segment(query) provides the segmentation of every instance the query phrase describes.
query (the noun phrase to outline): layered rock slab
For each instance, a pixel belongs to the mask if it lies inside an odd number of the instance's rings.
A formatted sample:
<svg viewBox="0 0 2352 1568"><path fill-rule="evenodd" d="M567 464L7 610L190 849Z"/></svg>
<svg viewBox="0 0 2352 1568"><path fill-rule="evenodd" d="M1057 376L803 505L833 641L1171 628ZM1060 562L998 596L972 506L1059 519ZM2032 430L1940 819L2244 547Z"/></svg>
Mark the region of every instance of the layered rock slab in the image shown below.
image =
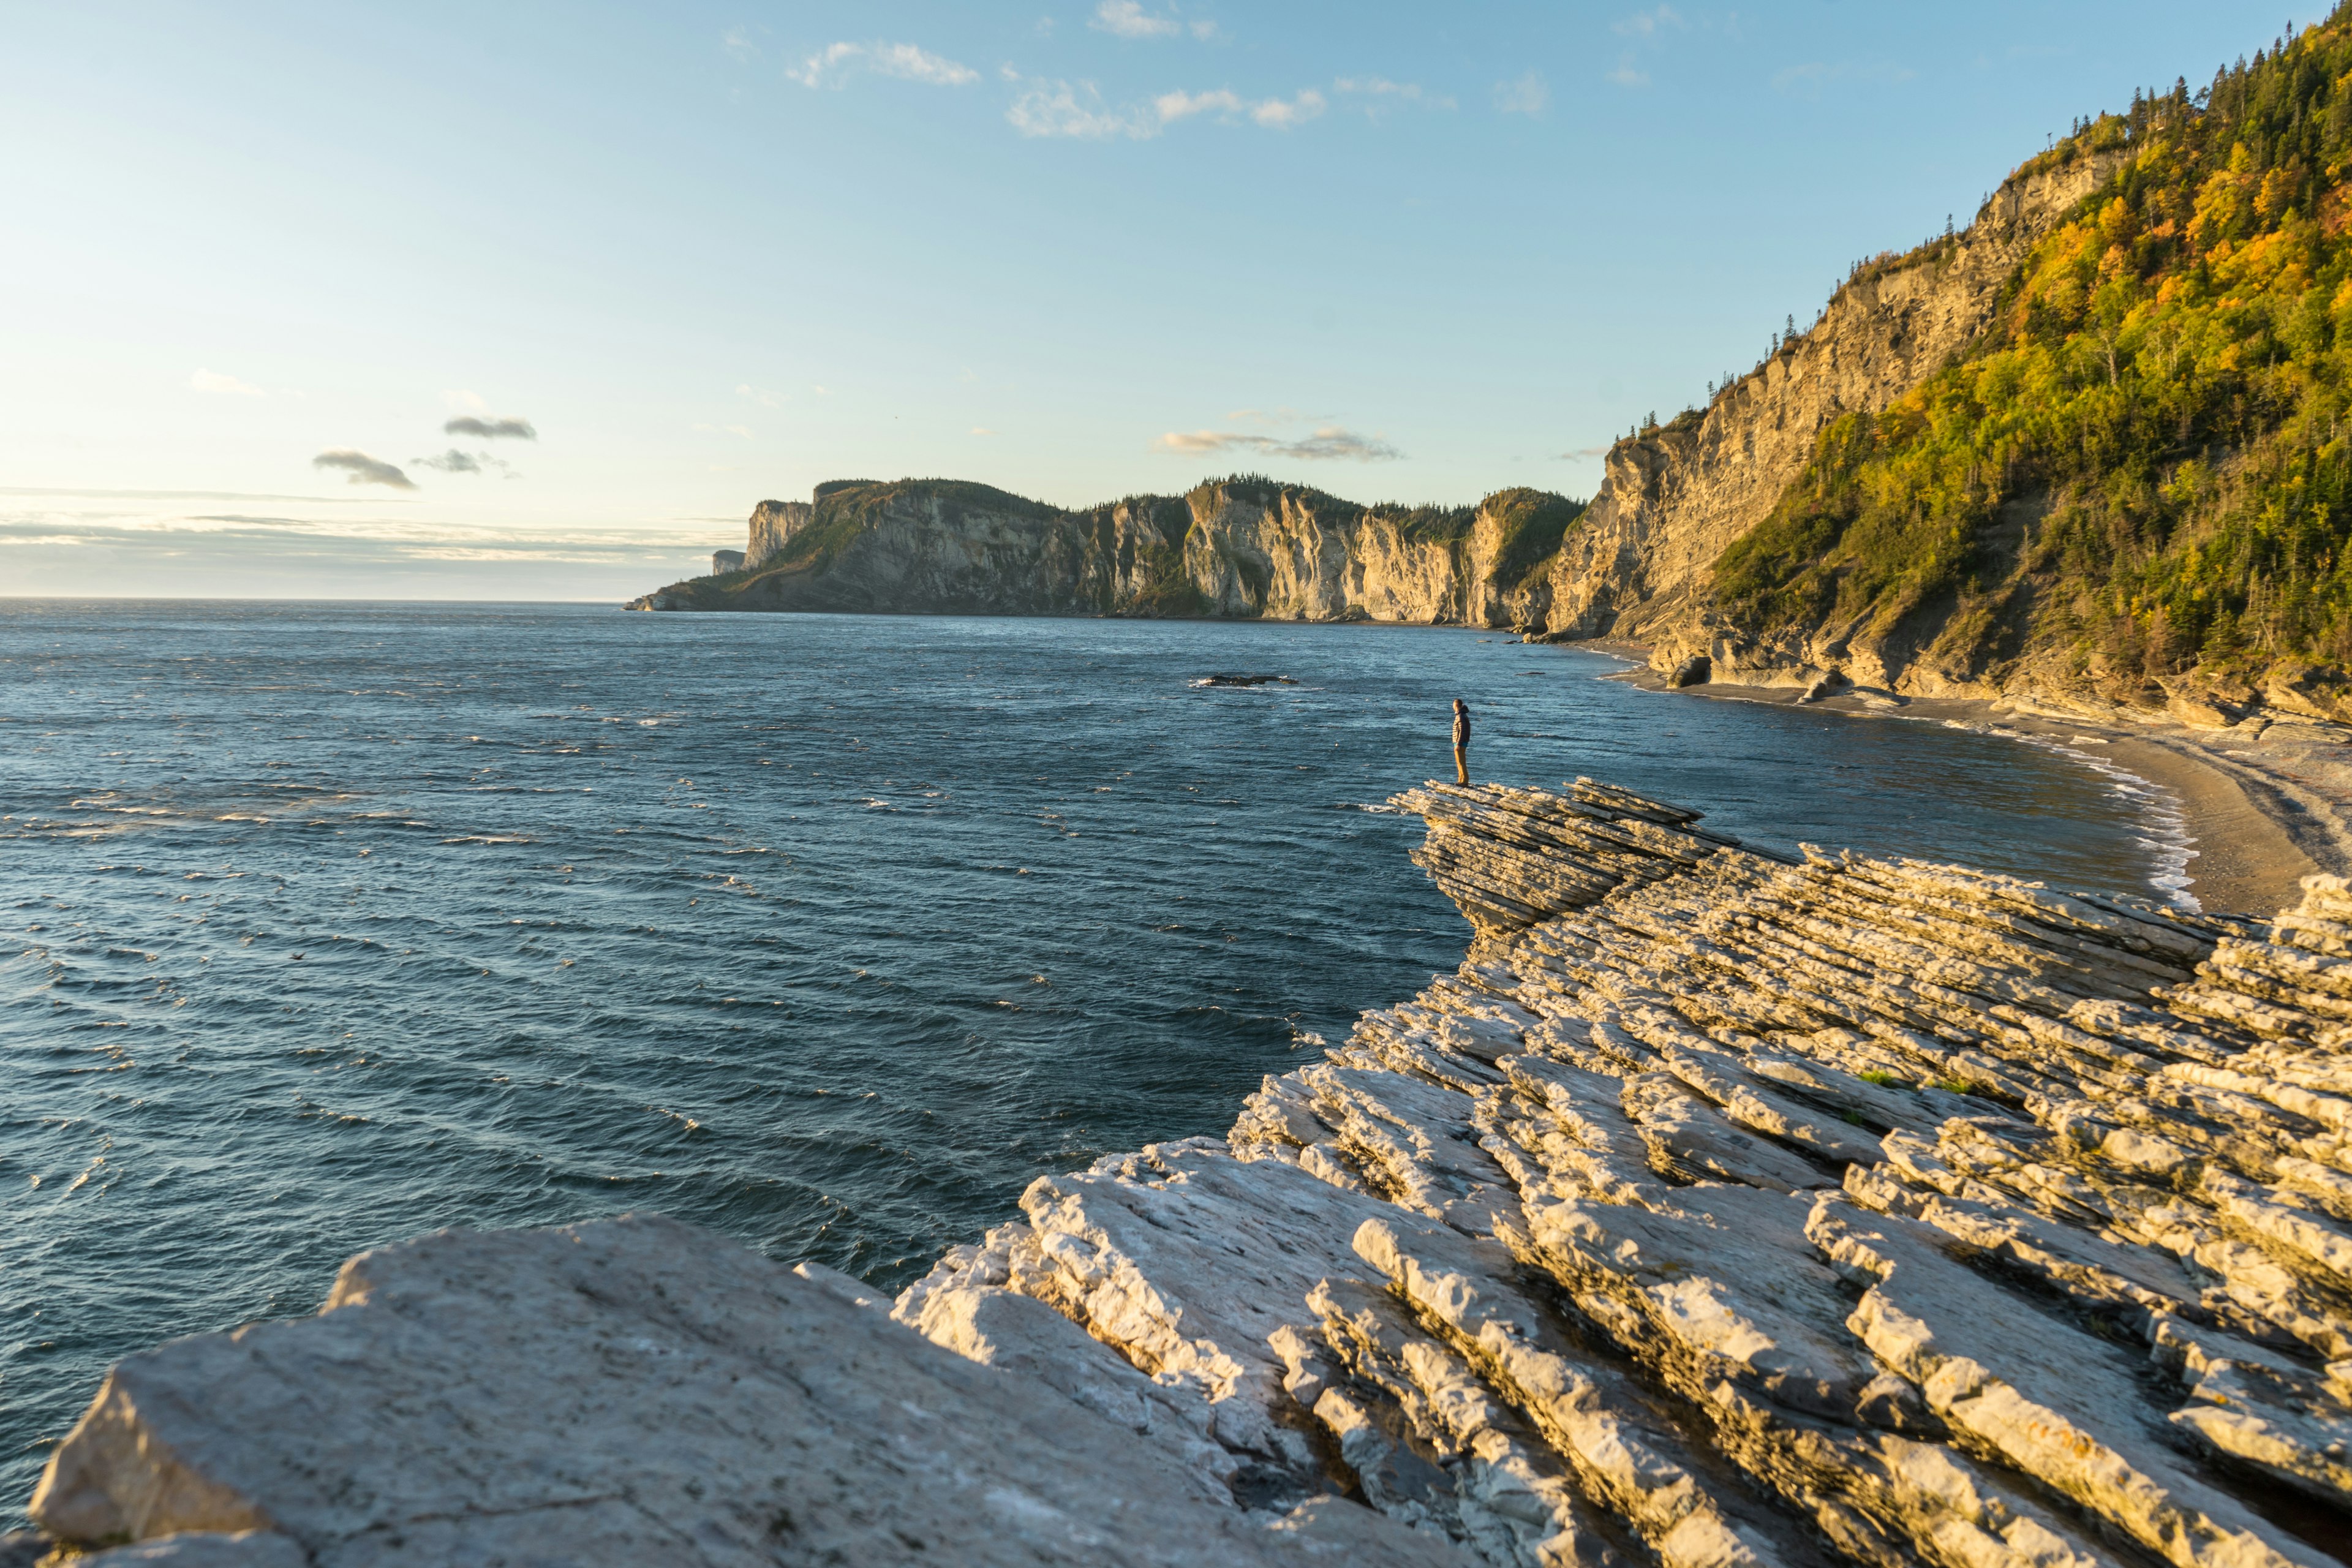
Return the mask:
<svg viewBox="0 0 2352 1568"><path fill-rule="evenodd" d="M500 1552L500 1499L594 1521L599 1540L688 1520L691 1551L735 1562L775 1468L741 1458L806 1437L803 1470L863 1489L793 1493L844 1552L914 1551L878 1521L961 1522L1007 1561L1279 1561L1364 1531L1364 1561L1888 1568L2258 1568L2345 1562L2352 1519L2352 888L2314 878L2299 908L2261 923L1899 859L1759 854L1699 827L1697 814L1580 779L1559 793L1433 784L1401 800L1432 824L1422 860L1477 929L1468 960L1412 999L1365 1015L1348 1041L1250 1096L1227 1137L1160 1145L1033 1184L1019 1220L955 1250L893 1304L826 1270L685 1258L590 1312L552 1288L507 1293L422 1267L381 1288L367 1258L320 1320L182 1345L126 1363L51 1470L43 1512L92 1538L178 1526L353 1552L440 1494ZM459 1399L444 1372L350 1414L302 1401L355 1373L279 1347L342 1319L354 1364L440 1366L460 1342L578 1363L530 1374L558 1434L431 1455ZM230 1401L204 1464L182 1465L166 1366L215 1359ZM288 1423L317 1430L275 1505L218 1457L296 1450L249 1436ZM612 1419L643 1454L572 1483L562 1457ZM760 1384L754 1407L638 1343L717 1357ZM500 1246L525 1238L427 1239L495 1279ZM945 1436L908 1413L964 1412L992 1392L1000 1405ZM678 1331L730 1311L768 1328ZM1058 1512L997 1521L1015 1494ZM710 1411L750 1447L704 1439ZM425 1469L384 1459L422 1443Z"/></svg>
<svg viewBox="0 0 2352 1568"><path fill-rule="evenodd" d="M2352 1428L2346 1090L2336 962L2352 952L2352 896L2315 879L2300 908L2263 925L1916 862L1808 852L1792 862L1705 832L1695 814L1580 779L1560 793L1433 784L1399 799L1431 822L1420 861L1478 930L1468 962L1408 1002L1370 1013L1325 1060L1265 1082L1222 1145L1200 1139L1036 1184L1019 1224L951 1256L899 1306L975 1287L1031 1292L1211 1407L1213 1435L1328 1436L1370 1503L1502 1564L1577 1561L1992 1565L2324 1563L2343 1561L2352 1495L2339 1481Z"/></svg>
<svg viewBox="0 0 2352 1568"><path fill-rule="evenodd" d="M1051 1385L940 1350L856 1296L854 1282L796 1273L711 1234L650 1215L540 1231L439 1234L352 1259L319 1317L187 1339L122 1362L54 1458L33 1505L37 1522L71 1542L141 1541L142 1561L222 1563L1439 1563L1460 1561L1441 1538L1416 1537L1365 1509L1331 1500L1280 1514L1247 1514L1168 1451ZM1103 1358L1106 1383L1140 1378L1082 1338L1051 1347L1063 1363L1077 1350Z"/></svg>

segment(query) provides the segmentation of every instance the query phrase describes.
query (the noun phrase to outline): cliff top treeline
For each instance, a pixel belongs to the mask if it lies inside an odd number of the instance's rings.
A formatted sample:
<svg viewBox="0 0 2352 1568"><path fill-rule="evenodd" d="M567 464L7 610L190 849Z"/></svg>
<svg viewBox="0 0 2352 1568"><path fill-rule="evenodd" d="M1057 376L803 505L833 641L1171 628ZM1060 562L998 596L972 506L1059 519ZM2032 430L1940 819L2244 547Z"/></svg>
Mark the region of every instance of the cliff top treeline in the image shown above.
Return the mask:
<svg viewBox="0 0 2352 1568"><path fill-rule="evenodd" d="M2089 158L2113 165L2094 192L2032 251L2003 289L1990 328L1952 363L1877 414L1850 413L1822 429L1811 462L1768 517L1717 562L1716 604L1728 625L1755 637L1809 625L1886 638L1912 623L1950 666L1997 685L2020 659L2038 658L2124 703L2155 703L2185 675L2219 689L2255 686L2287 667L2352 662L2352 28L2342 5L2325 22L2226 69L2193 94L2183 80L2087 121L2012 178ZM1906 260L1934 263L1937 241Z"/></svg>

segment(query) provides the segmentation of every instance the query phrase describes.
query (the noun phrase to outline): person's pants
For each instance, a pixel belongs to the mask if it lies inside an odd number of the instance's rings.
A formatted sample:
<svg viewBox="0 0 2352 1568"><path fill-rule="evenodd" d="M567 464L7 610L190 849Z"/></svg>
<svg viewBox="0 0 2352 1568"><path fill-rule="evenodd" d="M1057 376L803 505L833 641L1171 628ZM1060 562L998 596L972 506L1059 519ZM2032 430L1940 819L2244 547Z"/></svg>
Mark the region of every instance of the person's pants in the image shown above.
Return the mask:
<svg viewBox="0 0 2352 1568"><path fill-rule="evenodd" d="M1458 745L1454 747L1454 758L1456 764L1458 784L1465 785L1470 782L1467 772L1467 746Z"/></svg>

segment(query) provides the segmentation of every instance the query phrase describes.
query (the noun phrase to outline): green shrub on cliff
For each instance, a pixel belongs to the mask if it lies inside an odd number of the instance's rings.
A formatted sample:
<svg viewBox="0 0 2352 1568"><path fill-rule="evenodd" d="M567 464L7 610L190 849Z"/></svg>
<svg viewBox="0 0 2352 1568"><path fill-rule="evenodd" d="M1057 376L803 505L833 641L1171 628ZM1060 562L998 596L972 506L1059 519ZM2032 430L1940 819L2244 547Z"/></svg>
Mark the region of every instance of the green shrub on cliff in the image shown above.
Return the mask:
<svg viewBox="0 0 2352 1568"><path fill-rule="evenodd" d="M1494 583L1507 593L1518 587L1558 552L1568 530L1580 518L1589 502L1523 487L1500 491L1486 499L1477 509L1496 518L1503 533L1493 571Z"/></svg>
<svg viewBox="0 0 2352 1568"><path fill-rule="evenodd" d="M1978 674L2028 648L2061 653L2126 697L2201 664L2215 676L2252 676L2284 661L2352 662L2352 30L2347 7L2191 96L2184 83L2091 121L2019 173L2104 154L2117 165L2072 216L2037 245L2002 292L1995 323L1967 353L1878 416L1849 415L1822 430L1811 464L1767 518L1717 562L1717 604L1734 624L1759 634L1830 621L1880 637L1942 616L1941 653Z"/></svg>
<svg viewBox="0 0 2352 1568"><path fill-rule="evenodd" d="M793 537L783 551L761 570L818 571L829 564L851 542L874 526L891 505L908 502L934 504L950 515L967 508L1018 516L1051 517L1059 515L1054 508L983 484L959 480L907 479L892 482L853 480L831 481L816 486L811 524Z"/></svg>

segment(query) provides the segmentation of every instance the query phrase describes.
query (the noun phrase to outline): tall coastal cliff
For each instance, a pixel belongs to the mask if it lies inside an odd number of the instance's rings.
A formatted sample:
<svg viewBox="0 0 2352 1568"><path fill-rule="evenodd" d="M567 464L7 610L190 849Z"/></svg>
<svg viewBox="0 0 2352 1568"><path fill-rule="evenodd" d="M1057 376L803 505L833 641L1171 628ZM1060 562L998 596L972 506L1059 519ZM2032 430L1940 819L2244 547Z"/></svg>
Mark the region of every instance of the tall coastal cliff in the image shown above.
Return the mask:
<svg viewBox="0 0 2352 1568"><path fill-rule="evenodd" d="M1811 329L1788 336L1761 365L1719 392L1705 408L1618 442L1607 457L1606 478L1581 522L1532 597L1552 633L1580 637L1607 636L1651 642L1655 664L1670 668L1693 653L1710 653L1719 677L1782 671L1809 662L1780 647L1754 647L1726 627L1715 604L1717 560L1738 541L1764 521L1812 458L1822 430L1844 414L1882 412L1966 348L1990 322L2003 287L2032 247L2098 184L2113 162L2086 157L2006 183L1972 225L1943 243L1867 267L1837 291ZM1893 685L1904 668L1899 647L1876 646L1827 655L1871 664L1867 683Z"/></svg>
<svg viewBox="0 0 2352 1568"><path fill-rule="evenodd" d="M1360 507L1306 488L1246 478L1072 512L981 487L936 481L822 486L810 506L767 502L754 514L745 573L676 584L638 602L645 608L925 610L1446 621L1647 643L1654 666L1763 684L1854 683L1907 696L2000 698L2109 716L2158 713L2208 730L2295 718L2352 720L2352 25L2344 9L2190 92L2184 82L2089 120L2013 173L1965 228L1857 266L1815 321L1697 406L1617 442L1590 507L1531 490L1502 491L1475 508Z"/></svg>
<svg viewBox="0 0 2352 1568"><path fill-rule="evenodd" d="M1474 508L1364 507L1303 487L1240 476L1202 484L1182 497L1140 496L1086 510L1067 511L979 484L946 480L838 481L818 486L811 503L763 501L752 515L743 571L673 584L636 602L644 609L1171 616L1528 625L1542 592L1541 572L1583 505L1536 489L1502 490Z"/></svg>

